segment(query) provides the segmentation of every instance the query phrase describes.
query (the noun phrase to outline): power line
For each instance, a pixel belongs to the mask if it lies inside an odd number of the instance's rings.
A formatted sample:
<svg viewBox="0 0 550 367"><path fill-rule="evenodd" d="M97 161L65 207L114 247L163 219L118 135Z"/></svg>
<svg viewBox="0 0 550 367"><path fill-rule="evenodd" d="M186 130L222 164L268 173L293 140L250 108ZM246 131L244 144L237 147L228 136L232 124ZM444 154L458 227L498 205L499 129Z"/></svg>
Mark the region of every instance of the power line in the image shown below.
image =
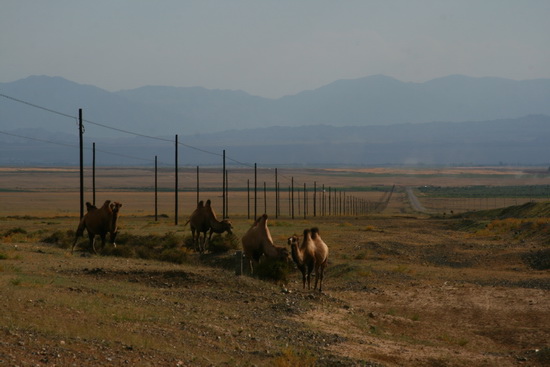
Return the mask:
<svg viewBox="0 0 550 367"><path fill-rule="evenodd" d="M13 97L0 93L0 96L29 106L49 112L55 114L59 115L73 119L76 119L76 116L74 116L64 113L57 111L41 106Z"/></svg>
<svg viewBox="0 0 550 367"><path fill-rule="evenodd" d="M0 134L31 140L40 142L45 143L58 145L77 149L79 148L77 145L59 142L52 141L44 139L37 138L25 136L17 134L0 131ZM122 154L108 151L99 149L96 149L96 152L99 152L107 154L121 157L152 162L155 160L145 158ZM87 150L91 150L91 148L83 148Z"/></svg>
<svg viewBox="0 0 550 367"><path fill-rule="evenodd" d="M174 141L170 139L152 136L131 131L114 127L104 124L85 119L83 119L83 123L84 122L111 130L120 132L132 135L151 139L161 141L172 143ZM20 103L58 115L76 120L77 117L48 108L26 101L0 93L0 96L14 101ZM222 157L222 154L213 152L184 143L178 142L178 144L194 150L213 155L220 157ZM236 163L244 166L253 167L251 164L248 164L229 157L225 158Z"/></svg>

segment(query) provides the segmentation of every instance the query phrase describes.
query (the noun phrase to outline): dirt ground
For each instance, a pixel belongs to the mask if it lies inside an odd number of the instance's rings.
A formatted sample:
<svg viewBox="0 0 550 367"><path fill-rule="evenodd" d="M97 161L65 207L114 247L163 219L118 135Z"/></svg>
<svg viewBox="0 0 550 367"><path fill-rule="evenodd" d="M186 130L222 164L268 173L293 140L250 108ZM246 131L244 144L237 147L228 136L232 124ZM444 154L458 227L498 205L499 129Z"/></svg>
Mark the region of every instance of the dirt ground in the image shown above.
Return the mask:
<svg viewBox="0 0 550 367"><path fill-rule="evenodd" d="M133 258L93 255L79 248L72 256L69 250L44 241L49 235L75 230L78 222L78 178L74 169L25 171L10 169L0 171L0 366L408 366L550 366L550 224L548 218L500 220L490 219L430 216L413 211L403 190L396 191L383 214L296 219L270 217L269 225L276 245L284 246L288 237L316 225L331 250L322 293L302 289L300 273L294 269L285 283L275 283L247 275L236 276L234 252L201 255L188 251L182 264ZM279 170L280 178L296 177L296 181L336 186L394 185L521 185L548 184L548 176L498 168L475 173L471 170L446 172L328 172L324 170ZM145 236L172 233L181 241L190 234L189 228L174 224L170 191L161 192L161 212L169 215L155 222L152 217L150 170L133 169L127 170L108 169L98 174L99 200L112 199L122 201L120 233ZM229 198L235 234L240 239L252 222L246 217L245 192ZM182 213L190 213L194 193L182 193ZM231 185L245 186L249 171L231 175ZM161 174L162 185L172 187L168 170ZM212 176L200 179L215 186L218 177L213 169ZM188 186L195 182L191 169L182 180ZM377 201L381 192L356 192ZM260 182L272 180L272 172L265 172ZM221 197L211 196L216 209ZM86 198L90 198L88 174Z"/></svg>
<svg viewBox="0 0 550 367"><path fill-rule="evenodd" d="M2 291L0 302L0 366L270 366L542 366L550 364L550 272L539 269L529 259L548 248L548 239L519 238L513 234L480 235L462 229L462 219L432 219L425 217L376 216L361 219L315 220L331 250L324 292L302 290L299 273L294 271L287 285L260 280L247 275L237 277L232 270L212 265L231 258L233 254L197 256L184 265L152 261L91 255L81 251L72 256L64 249L40 242L27 242L5 237L0 246L0 284ZM12 219L2 222L2 234L9 228L47 228L71 225L58 219ZM273 222L271 228L275 241L282 246L285 237L313 224L309 221ZM127 218L125 230L148 227L138 218ZM249 223L243 219L234 222L241 233Z"/></svg>

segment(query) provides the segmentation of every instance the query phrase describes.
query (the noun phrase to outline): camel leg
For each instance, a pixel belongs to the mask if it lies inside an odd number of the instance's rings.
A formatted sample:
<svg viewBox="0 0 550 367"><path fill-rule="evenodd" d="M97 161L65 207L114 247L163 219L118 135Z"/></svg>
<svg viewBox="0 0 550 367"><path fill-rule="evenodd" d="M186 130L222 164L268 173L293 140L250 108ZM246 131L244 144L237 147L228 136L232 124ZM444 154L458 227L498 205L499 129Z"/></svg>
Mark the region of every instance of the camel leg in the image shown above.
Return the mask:
<svg viewBox="0 0 550 367"><path fill-rule="evenodd" d="M106 238L106 234L102 234L104 235L100 235L101 240L102 242L100 251L102 252L105 246Z"/></svg>
<svg viewBox="0 0 550 367"><path fill-rule="evenodd" d="M90 233L88 234L89 238L89 242L90 246L97 255L97 252L95 246L95 235Z"/></svg>
<svg viewBox="0 0 550 367"><path fill-rule="evenodd" d="M317 288L318 283L319 281L319 291L321 291L322 285L323 274L323 270L322 267L319 267L319 268L315 270L315 281L314 290L318 289Z"/></svg>
<svg viewBox="0 0 550 367"><path fill-rule="evenodd" d="M110 234L110 241L113 245L114 248L118 247L117 246L115 240L116 242L116 239L118 232L115 232Z"/></svg>
<svg viewBox="0 0 550 367"><path fill-rule="evenodd" d="M192 235L193 246L195 251L198 251L198 238L196 238L195 233L195 228L193 227L191 227Z"/></svg>
<svg viewBox="0 0 550 367"><path fill-rule="evenodd" d="M207 237L207 231L206 231L204 232L203 233L203 239L201 244L200 245L200 252L201 254L204 253L206 245Z"/></svg>

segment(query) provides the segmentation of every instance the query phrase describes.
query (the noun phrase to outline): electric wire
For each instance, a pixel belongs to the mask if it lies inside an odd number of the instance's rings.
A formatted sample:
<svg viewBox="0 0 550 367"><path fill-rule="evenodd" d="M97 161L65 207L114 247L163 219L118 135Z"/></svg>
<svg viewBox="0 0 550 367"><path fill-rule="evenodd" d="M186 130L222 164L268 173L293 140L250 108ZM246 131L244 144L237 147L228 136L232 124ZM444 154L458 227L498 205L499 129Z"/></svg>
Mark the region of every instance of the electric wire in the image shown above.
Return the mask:
<svg viewBox="0 0 550 367"><path fill-rule="evenodd" d="M152 136L123 129L118 128L86 119L81 120L87 123L108 129L140 137L172 143L174 141L166 138ZM0 97L8 99L28 106L46 111L55 114L74 120L79 118L76 116L61 112L42 106L17 98L1 93L0 92ZM178 142L179 145L204 153L220 157L224 156L219 153L210 151L187 144L186 143ZM254 165L237 160L226 155L226 159L237 164L253 169ZM21 136L19 137L37 141L48 142L48 141ZM149 160L150 159L127 156L129 158L151 161ZM106 153L115 155L124 156L119 154L110 152L104 152ZM282 175L281 177L291 181L291 178ZM63 145L59 143L49 142L54 144ZM2 132L4 134L9 135L8 133ZM15 134L10 134L16 136Z"/></svg>

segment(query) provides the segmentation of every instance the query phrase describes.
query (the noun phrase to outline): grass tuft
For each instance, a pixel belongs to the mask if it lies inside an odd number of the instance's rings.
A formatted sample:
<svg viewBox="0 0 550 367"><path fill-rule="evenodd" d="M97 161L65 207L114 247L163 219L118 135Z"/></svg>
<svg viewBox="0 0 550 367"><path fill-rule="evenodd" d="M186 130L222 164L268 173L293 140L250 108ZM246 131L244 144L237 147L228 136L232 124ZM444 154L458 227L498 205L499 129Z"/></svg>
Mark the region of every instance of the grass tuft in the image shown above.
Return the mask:
<svg viewBox="0 0 550 367"><path fill-rule="evenodd" d="M304 351L297 351L291 348L285 348L281 351L281 355L274 360L274 365L277 367L311 367L316 366L317 359L312 353L306 350Z"/></svg>

